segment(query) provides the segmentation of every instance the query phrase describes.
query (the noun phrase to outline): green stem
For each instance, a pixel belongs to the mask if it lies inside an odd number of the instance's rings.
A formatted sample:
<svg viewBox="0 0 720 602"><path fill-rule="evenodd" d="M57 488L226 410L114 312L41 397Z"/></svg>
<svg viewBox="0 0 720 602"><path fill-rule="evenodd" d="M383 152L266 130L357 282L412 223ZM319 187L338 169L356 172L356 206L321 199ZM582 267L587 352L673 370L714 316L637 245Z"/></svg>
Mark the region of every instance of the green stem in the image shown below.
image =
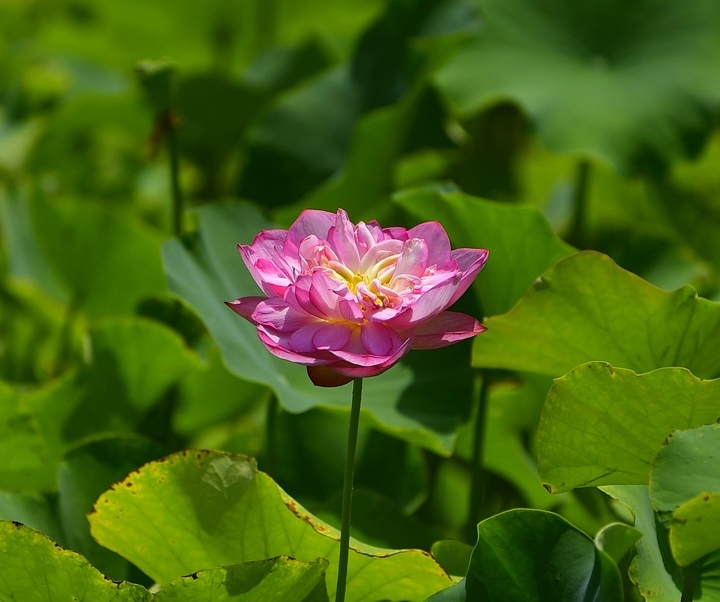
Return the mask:
<svg viewBox="0 0 720 602"><path fill-rule="evenodd" d="M268 401L266 417L265 432L265 464L264 471L271 475L274 473L277 463L277 438L279 402L277 396L272 394Z"/></svg>
<svg viewBox="0 0 720 602"><path fill-rule="evenodd" d="M56 359L55 373L60 374L70 358L72 347L72 339L73 329L82 304L80 295L74 295L68 304L59 335L58 348Z"/></svg>
<svg viewBox="0 0 720 602"><path fill-rule="evenodd" d="M684 569L684 584L682 593L681 602L692 602L694 599L696 584L702 563L702 559L699 559Z"/></svg>
<svg viewBox="0 0 720 602"><path fill-rule="evenodd" d="M477 521L480 515L485 496L486 484L485 474L483 466L483 452L488 399L491 378L488 372L484 372L477 375L475 383L476 390L479 390L472 443L471 486L466 530L469 541L474 542L476 537Z"/></svg>
<svg viewBox="0 0 720 602"><path fill-rule="evenodd" d="M591 165L589 161L583 159L578 163L573 198L573 212L571 228L569 236L569 241L580 249L587 244L587 218L589 177Z"/></svg>
<svg viewBox="0 0 720 602"><path fill-rule="evenodd" d="M179 150L176 127L177 128L176 118L172 112L168 111L166 118L166 139L170 170L170 181L172 193L173 207L173 235L180 236L183 230L183 212L184 208L182 191L179 180Z"/></svg>
<svg viewBox="0 0 720 602"><path fill-rule="evenodd" d="M337 585L335 602L344 602L345 598L349 553L352 499L353 493L353 482L361 404L362 390L362 379L358 378L353 381L353 390L346 456L344 479L342 511L340 548Z"/></svg>

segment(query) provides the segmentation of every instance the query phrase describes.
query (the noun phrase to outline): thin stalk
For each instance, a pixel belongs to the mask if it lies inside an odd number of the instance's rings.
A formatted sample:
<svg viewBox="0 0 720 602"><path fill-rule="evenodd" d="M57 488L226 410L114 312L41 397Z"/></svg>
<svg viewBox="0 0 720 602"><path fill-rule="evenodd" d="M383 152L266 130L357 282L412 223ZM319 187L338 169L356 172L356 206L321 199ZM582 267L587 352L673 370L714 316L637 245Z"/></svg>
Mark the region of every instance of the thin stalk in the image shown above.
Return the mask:
<svg viewBox="0 0 720 602"><path fill-rule="evenodd" d="M76 295L71 298L67 307L59 335L55 369L56 374L60 374L70 358L72 346L72 334L81 305L81 300L80 295Z"/></svg>
<svg viewBox="0 0 720 602"><path fill-rule="evenodd" d="M265 464L264 471L272 475L277 465L277 438L279 402L277 396L273 394L269 398L267 406L265 429Z"/></svg>
<svg viewBox="0 0 720 602"><path fill-rule="evenodd" d="M361 404L362 390L362 378L358 378L353 381L352 404L351 409L346 456L343 493L340 548L336 597L336 602L344 602L345 598L348 566L353 488L353 482Z"/></svg>
<svg viewBox="0 0 720 602"><path fill-rule="evenodd" d="M578 163L577 167L575 184L573 196L573 211L572 222L569 237L569 241L576 246L580 248L584 247L587 243L587 220L589 177L591 165L589 161L583 159Z"/></svg>
<svg viewBox="0 0 720 602"><path fill-rule="evenodd" d="M177 127L176 118L172 111L168 111L166 118L167 122L165 135L166 139L170 170L170 180L173 204L173 235L180 236L183 230L183 215L184 207L182 191L179 180L179 150L177 136Z"/></svg>
<svg viewBox="0 0 720 602"><path fill-rule="evenodd" d="M693 602L696 585L702 563L702 558L689 565L683 572L684 574L684 584L681 598L681 602Z"/></svg>
<svg viewBox="0 0 720 602"><path fill-rule="evenodd" d="M487 414L488 396L491 378L488 372L482 372L476 376L475 387L479 392L475 418L472 444L471 485L466 529L469 540L473 543L476 536L477 520L480 515L485 496L486 488L485 472L483 468L483 451Z"/></svg>

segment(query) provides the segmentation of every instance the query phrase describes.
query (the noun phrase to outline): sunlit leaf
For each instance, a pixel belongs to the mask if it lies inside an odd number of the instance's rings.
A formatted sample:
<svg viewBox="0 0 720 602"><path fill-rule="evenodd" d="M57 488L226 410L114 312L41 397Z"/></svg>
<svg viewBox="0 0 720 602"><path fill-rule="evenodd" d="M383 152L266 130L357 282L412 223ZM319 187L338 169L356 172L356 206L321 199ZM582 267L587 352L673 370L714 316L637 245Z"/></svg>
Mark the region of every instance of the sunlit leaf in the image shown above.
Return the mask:
<svg viewBox="0 0 720 602"><path fill-rule="evenodd" d="M80 602L151 602L152 595L141 586L125 582L117 583L106 578L77 553L62 549L46 536L19 523L0 521L0 598L6 600L21 600L25 602L45 602L52 599L76 600Z"/></svg>
<svg viewBox="0 0 720 602"><path fill-rule="evenodd" d="M720 414L717 401L720 394L720 380L709 381L698 379L685 369L669 368L638 375L630 370L615 368L601 362L593 362L580 366L556 381L546 400L538 431L538 468L541 478L554 493L594 485L616 485L647 484L653 463L664 442L676 429L689 429L716 422Z"/></svg>
<svg viewBox="0 0 720 602"><path fill-rule="evenodd" d="M530 371L559 377L582 363L597 360L642 372L668 366L681 366L704 378L718 375L720 363L720 347L716 343L720 334L720 304L698 297L694 288L687 286L672 292L662 291L614 264L607 256L594 252L582 252L563 260L544 274L509 313L486 320L488 331L474 340L473 365Z"/></svg>
<svg viewBox="0 0 720 602"><path fill-rule="evenodd" d="M254 462L244 457L205 451L180 453L147 465L101 496L90 519L92 535L103 545L119 553L161 583L206 568L269 558L282 554L309 561L320 557L330 560L327 576L328 590L334 591L338 548L338 533L309 514L285 493L265 474L256 471ZM424 552L380 550L355 542L350 561L348 582L349 602L368 602L380 599L421 600L450 584L447 574Z"/></svg>
<svg viewBox="0 0 720 602"><path fill-rule="evenodd" d="M325 580L326 561L320 559L314 562L305 562L284 556L227 567L196 572L189 576L177 579L161 589L152 599L156 602L195 602L199 600L212 600L212 602L264 602L270 599L276 599L285 602L328 602Z"/></svg>

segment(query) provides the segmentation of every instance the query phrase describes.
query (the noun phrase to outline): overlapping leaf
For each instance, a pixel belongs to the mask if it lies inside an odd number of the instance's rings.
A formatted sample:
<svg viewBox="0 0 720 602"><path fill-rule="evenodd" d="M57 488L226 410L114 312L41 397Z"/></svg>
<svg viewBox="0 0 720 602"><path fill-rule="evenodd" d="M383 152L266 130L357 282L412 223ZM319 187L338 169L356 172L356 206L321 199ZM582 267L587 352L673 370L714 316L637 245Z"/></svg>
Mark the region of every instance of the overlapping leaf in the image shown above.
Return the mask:
<svg viewBox="0 0 720 602"><path fill-rule="evenodd" d="M673 554L680 566L686 566L706 555L720 549L720 476L717 470L717 463L720 456L720 425L714 424L686 431L675 431L667 444L659 452L650 479L650 494L653 505L670 531L669 538Z"/></svg>
<svg viewBox="0 0 720 602"><path fill-rule="evenodd" d="M444 602L484 600L488 602L542 602L546 600L561 602L580 602L586 600L614 602L623 598L620 573L610 556L595 546L592 540L561 517L546 511L518 509L501 513L478 524L478 541L472 554L466 578L463 582L431 598L432 602Z"/></svg>

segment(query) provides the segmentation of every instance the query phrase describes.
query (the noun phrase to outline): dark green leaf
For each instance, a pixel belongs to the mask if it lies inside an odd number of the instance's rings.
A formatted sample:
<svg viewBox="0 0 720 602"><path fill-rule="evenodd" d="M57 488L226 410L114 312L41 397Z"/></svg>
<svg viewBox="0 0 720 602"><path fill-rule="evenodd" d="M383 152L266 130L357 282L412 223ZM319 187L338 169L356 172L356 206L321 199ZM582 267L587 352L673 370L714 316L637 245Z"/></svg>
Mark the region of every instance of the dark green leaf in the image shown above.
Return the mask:
<svg viewBox="0 0 720 602"><path fill-rule="evenodd" d="M560 0L483 0L480 4L487 28L456 55L438 72L438 83L462 115L471 114L501 100L514 100L529 114L543 143L553 151L598 156L622 172L663 166L678 156L697 153L712 124L713 115L720 103L720 84L714 75L720 67L720 38L715 34L720 8L713 0L698 1L686 8L670 0L644 0L630 4L619 1L564 3Z"/></svg>

